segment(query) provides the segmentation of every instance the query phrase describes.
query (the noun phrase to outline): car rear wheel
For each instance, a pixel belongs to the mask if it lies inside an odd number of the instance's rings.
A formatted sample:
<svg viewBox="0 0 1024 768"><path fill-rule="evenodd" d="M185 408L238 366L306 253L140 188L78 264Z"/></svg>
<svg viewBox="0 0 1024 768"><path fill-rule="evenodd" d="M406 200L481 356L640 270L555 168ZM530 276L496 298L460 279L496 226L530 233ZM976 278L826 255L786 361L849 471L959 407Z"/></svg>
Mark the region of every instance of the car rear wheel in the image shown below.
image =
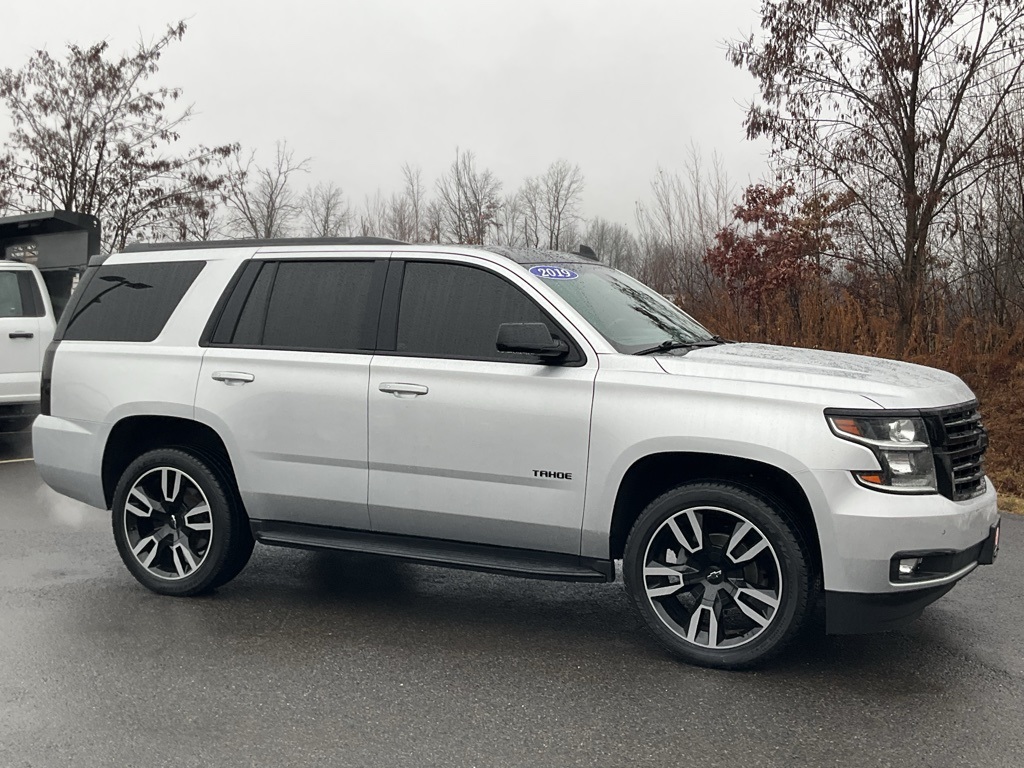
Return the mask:
<svg viewBox="0 0 1024 768"><path fill-rule="evenodd" d="M159 594L182 596L199 594L224 584L240 572L251 554L253 542L247 518L222 467L185 449L167 448L149 451L138 458L124 471L115 491L112 509L112 527L119 553L126 566L140 583Z"/></svg>
<svg viewBox="0 0 1024 768"><path fill-rule="evenodd" d="M741 487L723 483L703 482L680 485L653 501L640 515L628 537L623 563L625 584L644 622L663 645L688 662L710 667L737 668L755 665L780 652L802 628L810 609L812 591L811 562L799 532L780 506Z"/></svg>

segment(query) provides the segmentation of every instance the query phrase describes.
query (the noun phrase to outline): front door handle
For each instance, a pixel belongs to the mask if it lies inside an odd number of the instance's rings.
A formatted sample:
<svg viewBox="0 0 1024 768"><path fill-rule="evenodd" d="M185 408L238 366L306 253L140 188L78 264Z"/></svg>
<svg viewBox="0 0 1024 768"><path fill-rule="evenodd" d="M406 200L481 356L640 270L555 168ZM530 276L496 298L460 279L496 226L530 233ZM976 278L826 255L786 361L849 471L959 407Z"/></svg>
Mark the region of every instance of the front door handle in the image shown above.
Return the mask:
<svg viewBox="0 0 1024 768"><path fill-rule="evenodd" d="M9 332L9 338L14 339L30 339L34 338L34 333L30 332Z"/></svg>
<svg viewBox="0 0 1024 768"><path fill-rule="evenodd" d="M229 386L240 385L254 381L255 377L253 374L243 372L219 371L212 374L213 379L229 385Z"/></svg>
<svg viewBox="0 0 1024 768"><path fill-rule="evenodd" d="M428 386L408 383L390 383L386 382L379 385L379 391L393 394L397 397L426 395L429 391Z"/></svg>

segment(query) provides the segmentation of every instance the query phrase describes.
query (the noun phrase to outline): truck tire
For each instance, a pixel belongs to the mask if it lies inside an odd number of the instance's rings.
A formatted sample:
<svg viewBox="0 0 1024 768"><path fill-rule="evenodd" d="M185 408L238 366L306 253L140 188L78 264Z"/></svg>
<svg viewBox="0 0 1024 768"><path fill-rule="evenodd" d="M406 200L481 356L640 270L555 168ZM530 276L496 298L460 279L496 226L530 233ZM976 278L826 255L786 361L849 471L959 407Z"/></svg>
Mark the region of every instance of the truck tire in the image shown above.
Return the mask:
<svg viewBox="0 0 1024 768"><path fill-rule="evenodd" d="M625 586L646 626L669 651L689 663L716 668L743 668L759 664L780 652L801 630L811 610L813 580L810 557L800 534L782 506L740 486L721 482L695 482L679 485L652 501L637 518L628 537L623 560Z"/></svg>
<svg viewBox="0 0 1024 768"><path fill-rule="evenodd" d="M116 487L112 507L112 528L119 553L127 568L140 583L160 595L189 596L204 593L224 584L240 572L251 554L253 542L248 520L221 467L186 449L160 448L141 455L124 471Z"/></svg>

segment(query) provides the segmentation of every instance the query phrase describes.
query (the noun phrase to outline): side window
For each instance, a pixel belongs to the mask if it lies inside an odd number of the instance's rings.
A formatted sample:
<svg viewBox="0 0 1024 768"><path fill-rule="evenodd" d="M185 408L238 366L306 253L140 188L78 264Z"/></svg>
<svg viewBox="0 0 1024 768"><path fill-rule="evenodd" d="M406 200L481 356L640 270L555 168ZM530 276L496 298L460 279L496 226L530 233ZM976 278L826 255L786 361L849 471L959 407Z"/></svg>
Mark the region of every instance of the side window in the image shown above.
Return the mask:
<svg viewBox="0 0 1024 768"><path fill-rule="evenodd" d="M25 317L24 307L18 277L19 272L11 271L0 271L0 318Z"/></svg>
<svg viewBox="0 0 1024 768"><path fill-rule="evenodd" d="M513 362L533 362L534 358L522 355L497 352L495 345L499 325L508 322L544 322L555 336L564 336L536 303L508 281L486 270L462 265L428 262L408 262L405 268L398 322L396 353L414 356L445 357Z"/></svg>
<svg viewBox="0 0 1024 768"><path fill-rule="evenodd" d="M374 261L340 260L286 261L264 263L250 290L229 343L236 346L325 351L360 351L373 349L379 310L379 292L376 288L377 266Z"/></svg>
<svg viewBox="0 0 1024 768"><path fill-rule="evenodd" d="M158 262L101 266L85 287L66 326L63 339L70 340L150 342L154 340L162 331L169 318L204 267L206 262L192 261Z"/></svg>

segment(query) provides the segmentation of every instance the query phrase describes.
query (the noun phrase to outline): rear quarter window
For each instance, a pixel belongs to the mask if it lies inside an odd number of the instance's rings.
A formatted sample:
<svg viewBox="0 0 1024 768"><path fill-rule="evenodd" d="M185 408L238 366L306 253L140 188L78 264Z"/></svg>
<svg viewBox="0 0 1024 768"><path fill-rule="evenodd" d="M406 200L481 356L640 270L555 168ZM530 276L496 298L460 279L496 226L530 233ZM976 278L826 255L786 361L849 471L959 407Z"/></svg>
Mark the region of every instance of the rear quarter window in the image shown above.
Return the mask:
<svg viewBox="0 0 1024 768"><path fill-rule="evenodd" d="M185 294L205 266L205 261L181 261L101 266L84 288L64 331L63 338L69 340L149 342L157 338Z"/></svg>

